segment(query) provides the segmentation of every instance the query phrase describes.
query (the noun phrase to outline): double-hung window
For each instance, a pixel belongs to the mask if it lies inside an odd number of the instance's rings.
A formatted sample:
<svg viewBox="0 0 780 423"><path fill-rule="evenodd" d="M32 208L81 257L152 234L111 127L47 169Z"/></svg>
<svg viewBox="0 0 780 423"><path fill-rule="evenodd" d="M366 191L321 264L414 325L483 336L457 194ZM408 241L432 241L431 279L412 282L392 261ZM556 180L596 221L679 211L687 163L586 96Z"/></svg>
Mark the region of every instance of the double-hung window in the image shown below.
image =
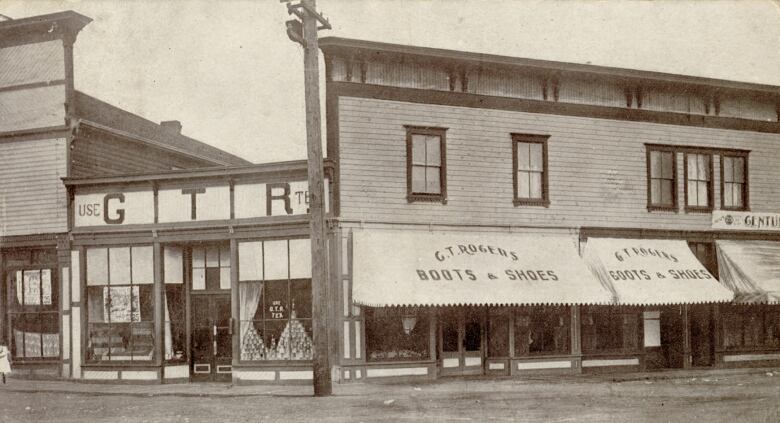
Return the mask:
<svg viewBox="0 0 780 423"><path fill-rule="evenodd" d="M689 152L685 152L685 171L686 189L685 193L686 203L686 211L711 211L713 207L712 196L712 154L707 153Z"/></svg>
<svg viewBox="0 0 780 423"><path fill-rule="evenodd" d="M408 201L441 201L443 204L446 200L446 170L445 137L446 129L442 128L416 127L407 127L407 175Z"/></svg>
<svg viewBox="0 0 780 423"><path fill-rule="evenodd" d="M512 137L513 141L514 187L514 205L541 205L545 206L549 204L547 176L548 172L547 165L547 136L514 134Z"/></svg>
<svg viewBox="0 0 780 423"><path fill-rule="evenodd" d="M676 196L676 160L674 150L654 147L648 147L647 153L648 157L648 209L653 210L675 210L677 205Z"/></svg>
<svg viewBox="0 0 780 423"><path fill-rule="evenodd" d="M747 155L741 154L724 153L721 157L721 208L729 210L748 210L748 189L747 166Z"/></svg>

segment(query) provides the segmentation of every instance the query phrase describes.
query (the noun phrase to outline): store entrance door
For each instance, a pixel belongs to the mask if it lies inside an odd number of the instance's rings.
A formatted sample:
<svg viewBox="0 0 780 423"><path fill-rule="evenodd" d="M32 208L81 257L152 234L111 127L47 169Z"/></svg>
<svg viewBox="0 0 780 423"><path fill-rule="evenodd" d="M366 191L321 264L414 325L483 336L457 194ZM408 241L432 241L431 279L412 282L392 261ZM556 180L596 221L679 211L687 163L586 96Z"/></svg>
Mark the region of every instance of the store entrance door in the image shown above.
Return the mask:
<svg viewBox="0 0 780 423"><path fill-rule="evenodd" d="M712 311L712 307L708 305L691 305L688 310L691 350L691 362L693 367L707 367L714 365L714 349L715 345L714 338L714 321Z"/></svg>
<svg viewBox="0 0 780 423"><path fill-rule="evenodd" d="M644 311L645 366L649 370L683 368L685 359L684 350L684 328L682 306L667 306L654 310Z"/></svg>
<svg viewBox="0 0 780 423"><path fill-rule="evenodd" d="M457 309L445 309L440 312L438 317L439 323L438 340L439 348L439 367L441 376L479 375L484 373L483 362L483 345L485 318L484 310L479 308L461 308Z"/></svg>
<svg viewBox="0 0 780 423"><path fill-rule="evenodd" d="M191 298L192 322L191 349L192 353L191 372L191 381L212 381L227 382L231 381L232 362L231 304L229 294L193 294Z"/></svg>

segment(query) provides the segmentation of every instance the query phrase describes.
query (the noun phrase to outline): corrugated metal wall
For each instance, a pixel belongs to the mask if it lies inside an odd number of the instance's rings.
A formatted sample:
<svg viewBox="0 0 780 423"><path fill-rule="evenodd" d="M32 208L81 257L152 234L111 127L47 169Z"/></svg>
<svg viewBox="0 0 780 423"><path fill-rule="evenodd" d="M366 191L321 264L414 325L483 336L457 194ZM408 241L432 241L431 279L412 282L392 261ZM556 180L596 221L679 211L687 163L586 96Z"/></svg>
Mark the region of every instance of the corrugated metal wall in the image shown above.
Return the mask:
<svg viewBox="0 0 780 423"><path fill-rule="evenodd" d="M645 143L750 149L750 203L753 211L777 211L780 207L780 169L779 135L752 132L491 110L342 97L339 102L341 212L344 219L454 224L626 227L703 230L709 229L712 217L707 213L685 213L681 207L684 198L682 154L677 159L679 212L648 212L646 206L646 164ZM409 204L406 199L406 133L403 125L447 127L447 204L418 202ZM550 207L513 206L511 133L550 134L548 145ZM719 204L719 163L715 157L715 205Z"/></svg>
<svg viewBox="0 0 780 423"><path fill-rule="evenodd" d="M0 182L0 236L24 235L63 232L67 231L67 207L66 190L60 178L66 177L66 143L64 139L47 139L45 140L30 140L11 142L0 142Z"/></svg>
<svg viewBox="0 0 780 423"><path fill-rule="evenodd" d="M65 77L64 50L60 40L9 47L0 49L0 132L9 132L44 127L65 125L65 87L62 81ZM29 84L47 84L53 81L59 81L58 85L23 87Z"/></svg>

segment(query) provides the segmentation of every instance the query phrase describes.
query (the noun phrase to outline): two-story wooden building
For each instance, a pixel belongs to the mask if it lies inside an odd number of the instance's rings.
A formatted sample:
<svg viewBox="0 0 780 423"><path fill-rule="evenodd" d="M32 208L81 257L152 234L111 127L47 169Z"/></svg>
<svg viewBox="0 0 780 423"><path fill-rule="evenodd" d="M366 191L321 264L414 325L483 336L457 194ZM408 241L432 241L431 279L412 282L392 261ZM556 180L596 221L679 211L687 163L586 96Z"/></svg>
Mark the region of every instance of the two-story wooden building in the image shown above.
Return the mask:
<svg viewBox="0 0 780 423"><path fill-rule="evenodd" d="M331 284L338 292L340 380L435 377L464 374L521 375L534 372L585 372L777 364L780 359L780 309L778 305L780 249L779 199L780 87L652 72L535 60L326 37L319 43L326 59L327 146L335 167L333 208L341 247L332 264L340 277Z"/></svg>
<svg viewBox="0 0 780 423"><path fill-rule="evenodd" d="M96 99L75 89L73 57L77 34L92 20L73 11L0 22L0 208L0 339L11 347L15 374L36 377L71 377L72 354L70 329L74 323L71 305L77 308L81 302L68 300L70 274L72 263L70 231L74 212L63 178L103 176L136 172L221 166L248 165L247 161L181 134L181 124L173 120L158 125Z"/></svg>
<svg viewBox="0 0 780 423"><path fill-rule="evenodd" d="M777 364L780 359L780 313L777 272L780 255L780 202L777 198L780 88L774 86L331 38L320 42L326 63L328 230L328 331L333 375L341 382L468 375L513 375ZM0 338L11 346L16 374L94 381L163 382L230 380L239 383L308 383L312 376L310 248L305 161L255 165L183 135L178 121L156 124L74 90L73 45L89 18L66 12L0 23L0 239Z"/></svg>

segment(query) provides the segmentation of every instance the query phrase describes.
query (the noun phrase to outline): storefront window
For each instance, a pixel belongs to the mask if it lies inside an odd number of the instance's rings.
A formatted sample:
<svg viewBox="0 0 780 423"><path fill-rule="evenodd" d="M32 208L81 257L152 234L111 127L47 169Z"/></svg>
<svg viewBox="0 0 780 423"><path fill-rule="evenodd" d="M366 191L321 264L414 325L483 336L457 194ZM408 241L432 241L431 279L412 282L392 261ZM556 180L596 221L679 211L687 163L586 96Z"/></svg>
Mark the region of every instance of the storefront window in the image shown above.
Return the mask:
<svg viewBox="0 0 780 423"><path fill-rule="evenodd" d="M505 357L509 357L509 336L511 309L497 309L489 308L488 327L488 356L492 358Z"/></svg>
<svg viewBox="0 0 780 423"><path fill-rule="evenodd" d="M95 248L87 249L87 292L88 332L87 361L148 361L153 358L154 344L153 255L151 246L137 247Z"/></svg>
<svg viewBox="0 0 780 423"><path fill-rule="evenodd" d="M239 243L239 301L241 360L252 361L283 360L312 360L313 350L311 319L311 305L310 246L308 238L294 240L282 240L245 242Z"/></svg>
<svg viewBox="0 0 780 423"><path fill-rule="evenodd" d="M10 290L10 295L8 299L8 317L11 328L11 349L13 357L19 359L51 358L59 357L59 329L58 318L59 290L53 269L33 269L29 270L20 270L8 273L8 283Z"/></svg>
<svg viewBox="0 0 780 423"><path fill-rule="evenodd" d="M770 348L780 347L780 306L774 305L724 305L721 309L722 334L723 346L727 349Z"/></svg>
<svg viewBox="0 0 780 423"><path fill-rule="evenodd" d="M383 308L364 308L367 357L369 361L420 360L429 359L430 332L429 319L427 311L416 309Z"/></svg>
<svg viewBox="0 0 780 423"><path fill-rule="evenodd" d="M564 306L540 306L536 307L522 307L515 310L515 356L526 356L560 354L568 354L570 350L570 325L571 317L569 308Z"/></svg>
<svg viewBox="0 0 780 423"><path fill-rule="evenodd" d="M185 292L183 280L183 249L175 246L166 246L163 251L164 269L165 295L163 299L164 305L164 357L166 361L174 363L186 361L185 310Z"/></svg>
<svg viewBox="0 0 780 423"><path fill-rule="evenodd" d="M640 310L628 307L602 306L583 307L582 318L582 348L585 353L603 353L608 352L623 353L636 352L639 347L639 338Z"/></svg>

